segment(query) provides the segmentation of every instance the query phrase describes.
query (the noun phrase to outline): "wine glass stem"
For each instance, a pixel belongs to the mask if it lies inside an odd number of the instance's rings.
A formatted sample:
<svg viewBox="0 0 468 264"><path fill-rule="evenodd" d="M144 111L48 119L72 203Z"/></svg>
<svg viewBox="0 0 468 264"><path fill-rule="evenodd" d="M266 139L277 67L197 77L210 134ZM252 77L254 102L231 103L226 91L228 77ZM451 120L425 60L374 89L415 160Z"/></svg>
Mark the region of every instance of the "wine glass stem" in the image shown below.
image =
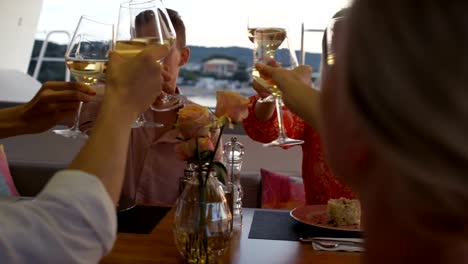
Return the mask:
<svg viewBox="0 0 468 264"><path fill-rule="evenodd" d="M285 134L283 121L282 108L281 97L277 96L274 96L275 100L276 111L277 113L278 122L279 134L278 138L285 138Z"/></svg>
<svg viewBox="0 0 468 264"><path fill-rule="evenodd" d="M79 130L80 117L83 104L83 101L80 101L76 116L74 122L74 123L71 129L70 130L76 131L80 131Z"/></svg>

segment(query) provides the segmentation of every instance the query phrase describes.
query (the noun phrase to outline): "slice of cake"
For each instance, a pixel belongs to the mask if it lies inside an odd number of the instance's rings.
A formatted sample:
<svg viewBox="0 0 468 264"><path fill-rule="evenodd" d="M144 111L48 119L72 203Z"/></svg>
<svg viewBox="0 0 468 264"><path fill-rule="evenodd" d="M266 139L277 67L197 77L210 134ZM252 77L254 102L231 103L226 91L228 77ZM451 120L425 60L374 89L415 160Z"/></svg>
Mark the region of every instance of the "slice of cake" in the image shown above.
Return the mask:
<svg viewBox="0 0 468 264"><path fill-rule="evenodd" d="M327 212L328 224L338 227L341 226L360 225L361 212L360 203L357 199L351 199L341 198L339 199L329 199L327 206Z"/></svg>

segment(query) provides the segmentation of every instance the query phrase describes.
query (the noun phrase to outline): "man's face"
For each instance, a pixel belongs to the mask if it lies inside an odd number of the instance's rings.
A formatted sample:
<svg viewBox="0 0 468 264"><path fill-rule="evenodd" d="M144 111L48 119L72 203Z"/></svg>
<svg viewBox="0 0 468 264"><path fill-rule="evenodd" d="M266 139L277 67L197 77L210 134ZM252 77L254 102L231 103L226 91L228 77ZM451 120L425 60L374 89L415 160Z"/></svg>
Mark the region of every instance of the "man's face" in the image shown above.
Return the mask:
<svg viewBox="0 0 468 264"><path fill-rule="evenodd" d="M171 81L167 83L165 92L172 94L175 93L177 80L178 75L181 67L188 61L189 53L188 48L184 47L183 49L179 49L175 44L171 49L167 56L163 59L163 65L167 67L167 70L171 77Z"/></svg>

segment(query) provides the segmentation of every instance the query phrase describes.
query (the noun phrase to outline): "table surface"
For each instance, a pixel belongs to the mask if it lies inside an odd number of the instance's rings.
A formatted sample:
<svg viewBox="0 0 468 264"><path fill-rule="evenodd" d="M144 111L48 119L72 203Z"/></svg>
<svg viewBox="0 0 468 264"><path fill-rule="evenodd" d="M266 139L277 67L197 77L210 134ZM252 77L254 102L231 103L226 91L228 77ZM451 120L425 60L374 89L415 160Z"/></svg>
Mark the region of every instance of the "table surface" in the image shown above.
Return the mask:
<svg viewBox="0 0 468 264"><path fill-rule="evenodd" d="M319 264L324 263L331 264L336 263L345 264L362 263L362 254L358 253L314 251L310 244L304 244L294 241L264 240L262 239L249 239L248 236L255 209L243 208L244 215L242 227L236 227L231 242L230 247L223 257L220 259L219 263L237 263L241 264L254 263L310 263ZM143 264L148 263L184 263L178 252L173 238L172 227L174 216L174 209L172 209L161 221L150 234L140 234L118 233L117 240L111 253L102 259L101 263L115 263L119 264L130 263L139 263Z"/></svg>

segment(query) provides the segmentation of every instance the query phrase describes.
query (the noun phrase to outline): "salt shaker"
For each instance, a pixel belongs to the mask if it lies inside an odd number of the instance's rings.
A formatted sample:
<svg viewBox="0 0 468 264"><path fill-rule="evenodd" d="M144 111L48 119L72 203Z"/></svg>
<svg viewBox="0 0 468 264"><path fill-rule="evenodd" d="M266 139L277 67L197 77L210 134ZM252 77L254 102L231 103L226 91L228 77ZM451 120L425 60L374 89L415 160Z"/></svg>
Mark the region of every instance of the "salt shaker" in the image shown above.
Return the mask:
<svg viewBox="0 0 468 264"><path fill-rule="evenodd" d="M225 143L223 148L224 152L224 161L228 174L227 181L233 185L233 221L234 225L242 225L242 198L243 194L241 185L240 180L244 151L244 146L239 142L238 142L236 137L232 137L231 140Z"/></svg>

